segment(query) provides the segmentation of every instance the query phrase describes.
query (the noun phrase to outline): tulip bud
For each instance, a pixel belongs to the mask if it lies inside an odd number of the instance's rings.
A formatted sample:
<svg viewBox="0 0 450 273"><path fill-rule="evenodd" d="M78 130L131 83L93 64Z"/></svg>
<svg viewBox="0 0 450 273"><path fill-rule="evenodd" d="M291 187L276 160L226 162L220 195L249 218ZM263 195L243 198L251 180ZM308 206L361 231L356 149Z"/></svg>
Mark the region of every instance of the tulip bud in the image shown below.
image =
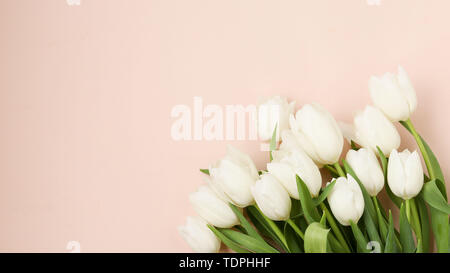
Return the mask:
<svg viewBox="0 0 450 273"><path fill-rule="evenodd" d="M384 177L383 172L375 155L373 151L365 148L362 148L357 151L353 150L349 150L347 154L346 159L349 164L365 188L371 196L376 196L382 189L384 185Z"/></svg>
<svg viewBox="0 0 450 273"><path fill-rule="evenodd" d="M290 215L291 205L291 201L289 195L282 185L278 182L276 178L270 174L263 174L260 178L252 188L252 192L256 202L258 206L264 214L269 218L275 221L280 221L288 219Z"/></svg>
<svg viewBox="0 0 450 273"><path fill-rule="evenodd" d="M400 153L397 150L393 150L390 155L388 163L388 184L392 192L397 196L407 200L416 196L421 190L424 184L423 169L419 155L416 150L412 153L407 149Z"/></svg>
<svg viewBox="0 0 450 273"><path fill-rule="evenodd" d="M368 105L363 111L358 113L355 117L353 126L345 125L341 124L342 130L348 140L352 140L364 147L372 149L378 155L377 146L378 146L386 157L391 151L398 148L400 144L400 136L395 127L378 108Z"/></svg>
<svg viewBox="0 0 450 273"><path fill-rule="evenodd" d="M197 217L187 217L186 225L178 227L178 229L180 234L194 251L198 253L217 253L220 248L220 241L208 227L206 222L202 219Z"/></svg>
<svg viewBox="0 0 450 273"><path fill-rule="evenodd" d="M288 103L287 99L279 96L275 96L268 99L261 103L258 107L258 132L260 139L264 141L268 141L272 139L273 131L277 125L277 131L276 140L279 141L280 136L280 132L289 128L289 116L294 112L295 102Z"/></svg>
<svg viewBox="0 0 450 273"><path fill-rule="evenodd" d="M413 86L405 70L399 66L397 75L395 75L388 73L380 77L372 76L369 81L369 89L374 105L383 111L386 116L393 122L400 121L406 121L415 110L417 106L417 97Z"/></svg>
<svg viewBox="0 0 450 273"><path fill-rule="evenodd" d="M209 169L210 173L211 181L216 189L217 189L224 193L236 206L243 207L251 205L254 201L250 188L258 178L258 172L253 162L249 156L241 152L229 144L227 151L228 150L227 156L215 164L211 165Z"/></svg>
<svg viewBox="0 0 450 273"><path fill-rule="evenodd" d="M217 227L224 228L230 228L240 222L228 204L217 196L215 192L208 186L201 186L197 192L192 193L189 197L189 199L195 210L200 216L210 224Z"/></svg>
<svg viewBox="0 0 450 273"><path fill-rule="evenodd" d="M319 105L313 104L307 104L295 114L295 119L293 115L290 116L290 126L298 141L306 153L318 164L333 164L337 162L342 151L343 145L343 137L341 131L332 115Z"/></svg>
<svg viewBox="0 0 450 273"><path fill-rule="evenodd" d="M272 162L268 163L267 166L268 172L277 178L288 192L292 198L299 199L299 195L296 180L296 174L304 181L313 197L316 197L319 193L322 184L322 180L320 172L317 166L301 149L282 149L277 151L272 152L273 158Z"/></svg>
<svg viewBox="0 0 450 273"><path fill-rule="evenodd" d="M364 211L364 201L361 189L358 184L355 180L351 175L347 175L347 178L341 177L332 180L337 180L334 186L330 192L327 198L332 212L335 217L341 224L345 226L349 226L351 221L356 224L362 215Z"/></svg>

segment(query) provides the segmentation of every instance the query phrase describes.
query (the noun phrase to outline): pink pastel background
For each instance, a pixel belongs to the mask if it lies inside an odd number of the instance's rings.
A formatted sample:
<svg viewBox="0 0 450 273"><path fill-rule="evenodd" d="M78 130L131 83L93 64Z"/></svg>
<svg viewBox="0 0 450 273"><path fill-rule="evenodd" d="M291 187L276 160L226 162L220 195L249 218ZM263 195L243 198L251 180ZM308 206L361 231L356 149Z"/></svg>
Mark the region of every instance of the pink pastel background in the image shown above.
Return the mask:
<svg viewBox="0 0 450 273"><path fill-rule="evenodd" d="M268 159L267 153L260 152L258 141L173 141L170 132L172 124L171 109L178 104L192 105L194 96L201 96L205 104L256 104L258 97L280 94L297 101L299 105L310 102L319 102L341 120L350 121L353 113L370 102L367 87L368 76L396 70L398 64L403 65L410 75L417 91L419 106L412 119L440 160L446 177L450 177L450 131L448 127L450 91L450 2L446 0L380 0L380 5L369 5L366 0L303 0L278 1L242 0L213 1L209 0L81 0L81 6L69 6L65 0L1 0L0 8L0 252L68 252L66 246L69 241L79 241L82 252L183 252L191 250L177 233L176 227L184 222L185 216L194 214L187 195L202 183L202 174L197 170L224 156L226 143L230 143L251 154L260 169ZM399 127L403 137L403 147L416 148L412 139Z"/></svg>

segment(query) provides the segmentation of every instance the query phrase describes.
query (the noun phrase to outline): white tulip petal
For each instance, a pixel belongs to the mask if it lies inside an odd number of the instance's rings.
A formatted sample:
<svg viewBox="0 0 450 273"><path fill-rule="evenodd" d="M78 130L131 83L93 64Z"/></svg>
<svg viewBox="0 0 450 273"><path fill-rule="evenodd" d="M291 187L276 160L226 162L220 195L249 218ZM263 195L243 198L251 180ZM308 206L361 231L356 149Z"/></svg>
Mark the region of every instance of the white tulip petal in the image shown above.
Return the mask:
<svg viewBox="0 0 450 273"><path fill-rule="evenodd" d="M290 130L285 130L281 133L282 141L280 145L279 150L287 151L296 150L303 150L294 133Z"/></svg>
<svg viewBox="0 0 450 273"><path fill-rule="evenodd" d="M354 118L355 132L358 144L364 147L372 149L376 153L378 153L377 148L378 145L386 157L394 149L398 148L400 144L400 136L395 127L384 115L380 110L372 106L366 106L363 112L358 113Z"/></svg>
<svg viewBox="0 0 450 273"><path fill-rule="evenodd" d="M405 172L407 177L406 181L405 190L405 197L409 199L414 197L419 194L422 188L424 183L423 170L420 157L415 150L408 158L405 164Z"/></svg>
<svg viewBox="0 0 450 273"><path fill-rule="evenodd" d="M205 221L197 217L187 217L186 225L178 227L178 230L180 234L194 251L198 253L217 253L220 248L220 241L208 227Z"/></svg>
<svg viewBox="0 0 450 273"><path fill-rule="evenodd" d="M371 196L376 196L380 192L384 185L384 177L383 172L374 153L371 149L362 148L357 151L353 150L349 150L347 154L346 159L350 166L351 166L355 173Z"/></svg>
<svg viewBox="0 0 450 273"><path fill-rule="evenodd" d="M208 186L203 186L198 189L198 191L193 193L188 197L195 210L202 218L210 224L222 228L229 228L240 223L237 217L231 209L228 204L218 197L212 189Z"/></svg>
<svg viewBox="0 0 450 273"><path fill-rule="evenodd" d="M402 92L407 101L409 106L410 114L411 114L416 110L417 106L417 98L416 93L412 84L406 72L403 68L403 67L399 66L398 69L398 74L397 76L398 82L401 88L400 89Z"/></svg>
<svg viewBox="0 0 450 273"><path fill-rule="evenodd" d="M225 202L228 203L233 203L231 199L221 190L217 184L218 183L214 183L213 180L209 177L205 177L204 180L205 181L207 185L209 185L216 195Z"/></svg>
<svg viewBox="0 0 450 273"><path fill-rule="evenodd" d="M333 117L320 106L318 105L305 105L297 114L297 119L300 124L301 131L313 146L319 158L319 162L323 164L333 164L338 161L340 155L343 147L343 137L339 127Z"/></svg>
<svg viewBox="0 0 450 273"><path fill-rule="evenodd" d="M318 168L314 163L301 149L288 151L285 150L273 152L273 161L267 165L268 172L272 174L279 180L289 193L292 198L299 199L298 191L296 181L296 175L298 175L305 183L313 197L317 196L320 190L322 184L322 180L320 172Z"/></svg>
<svg viewBox="0 0 450 273"><path fill-rule="evenodd" d="M289 115L292 114L295 106L295 102L288 103L287 99L279 96L275 96L261 102L258 106L258 132L260 139L264 141L268 141L272 139L273 131L277 125L277 131L276 140L279 141L280 137L280 132L289 128Z"/></svg>
<svg viewBox="0 0 450 273"><path fill-rule="evenodd" d="M285 163L276 162L272 162L267 164L267 168L268 172L277 178L277 179L287 191L291 197L298 200L299 196L295 178L295 173L290 165Z"/></svg>
<svg viewBox="0 0 450 273"><path fill-rule="evenodd" d="M228 144L228 152L226 157L216 163L211 165L209 169L212 187L217 191L222 192L234 205L241 207L245 207L254 203L254 201L250 188L259 177L256 167L250 157Z"/></svg>
<svg viewBox="0 0 450 273"><path fill-rule="evenodd" d="M324 110L321 106L313 104L306 104L294 116L290 115L290 123L291 129L301 147L316 163L321 165L326 164L334 164L338 159L342 151L343 145L343 139L342 132L331 114Z"/></svg>
<svg viewBox="0 0 450 273"><path fill-rule="evenodd" d="M380 78L372 77L369 81L369 88L372 100L377 107L382 110L387 117L393 122L403 120L409 116L409 106L407 102L402 95L398 90L400 88L398 84L394 75L390 74L386 74Z"/></svg>
<svg viewBox="0 0 450 273"><path fill-rule="evenodd" d="M372 100L375 106L379 108L392 122L407 120L417 107L417 97L413 86L407 74L403 68L399 66L397 75L395 75L388 73L380 77L376 77L372 76L369 81L369 88Z"/></svg>
<svg viewBox="0 0 450 273"><path fill-rule="evenodd" d="M340 177L336 180L335 185L329 194L327 198L332 212L338 222L345 226L349 226L351 221L357 223L362 215L364 210L364 202L361 190L359 186L352 176L348 176L348 178Z"/></svg>
<svg viewBox="0 0 450 273"><path fill-rule="evenodd" d="M247 168L251 176L253 176L255 180L256 179L258 178L258 171L253 161L250 157L250 156L242 152L231 145L227 145L227 154L226 158L227 158L233 161L237 164L243 167Z"/></svg>
<svg viewBox="0 0 450 273"><path fill-rule="evenodd" d="M270 174L263 174L260 180L258 180L252 188L252 192L254 196L256 202L258 206L264 214L269 218L273 220L278 221L287 220L290 215L291 205L291 201L289 195L280 183L276 179L275 177Z"/></svg>

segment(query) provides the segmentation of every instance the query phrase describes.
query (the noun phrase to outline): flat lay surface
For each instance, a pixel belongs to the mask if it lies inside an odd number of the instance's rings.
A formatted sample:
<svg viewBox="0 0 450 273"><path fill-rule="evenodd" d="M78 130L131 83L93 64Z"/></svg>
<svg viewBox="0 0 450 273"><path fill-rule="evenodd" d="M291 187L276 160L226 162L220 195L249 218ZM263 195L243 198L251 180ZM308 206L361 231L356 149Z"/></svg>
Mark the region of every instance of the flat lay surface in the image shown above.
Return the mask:
<svg viewBox="0 0 450 273"><path fill-rule="evenodd" d="M251 155L258 169L263 169L270 157L257 140L221 140L195 139L195 101L201 98L203 106L216 105L225 111L227 105L255 105L260 97L280 95L296 101L296 110L305 103L318 102L339 121L351 122L354 114L371 103L368 88L369 76L397 71L397 65L403 65L417 92L418 106L411 119L437 156L450 187L450 131L447 125L450 114L450 55L449 2L445 0L427 1L412 0L286 1L207 1L81 0L80 5L69 5L67 0L36 1L4 0L0 2L0 179L0 251L67 252L78 246L84 252L191 252L190 248L179 235L176 227L184 222L187 215L195 215L187 196L203 183L204 174L199 171L225 155L228 143ZM176 140L171 130L176 118L172 116L173 108L184 104L192 113L192 140ZM401 148L416 149L416 144L404 128L397 124L402 140ZM389 203L383 192L381 199Z"/></svg>

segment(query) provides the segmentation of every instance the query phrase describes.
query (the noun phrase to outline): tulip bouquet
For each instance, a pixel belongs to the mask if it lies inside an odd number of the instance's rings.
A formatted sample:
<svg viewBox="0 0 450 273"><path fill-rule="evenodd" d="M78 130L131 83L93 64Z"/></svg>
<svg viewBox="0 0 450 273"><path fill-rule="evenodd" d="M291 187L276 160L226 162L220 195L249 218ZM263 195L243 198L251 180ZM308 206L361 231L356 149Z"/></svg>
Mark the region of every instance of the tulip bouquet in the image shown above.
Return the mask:
<svg viewBox="0 0 450 273"><path fill-rule="evenodd" d="M388 73L380 77L370 77L369 88L374 106L367 106L354 117L353 124L338 123L328 111L316 104L306 104L294 114L294 103L289 103L285 98L274 97L260 104L258 115L258 132L262 140L270 141L270 160L265 170L258 170L249 156L230 146L225 157L201 172L206 174L206 184L190 195L190 201L200 217L188 217L186 225L179 228L181 234L195 252L218 252L222 242L235 252L273 253L278 252L296 253L327 252L347 253L354 252L416 253L437 251L449 253L449 217L450 211L443 174L436 158L429 146L416 130L409 118L418 106L415 91L405 71L400 66L397 75ZM399 153L400 137L393 122L400 122L414 137L420 152L405 150ZM384 209L377 196L383 188L399 211L399 218L394 220L391 212ZM340 163L345 138L350 144L351 148ZM267 105L278 107L275 117L264 109ZM322 176L330 173L331 180L322 188ZM424 175L420 155L421 153L427 170ZM431 243L432 233L435 244Z"/></svg>

